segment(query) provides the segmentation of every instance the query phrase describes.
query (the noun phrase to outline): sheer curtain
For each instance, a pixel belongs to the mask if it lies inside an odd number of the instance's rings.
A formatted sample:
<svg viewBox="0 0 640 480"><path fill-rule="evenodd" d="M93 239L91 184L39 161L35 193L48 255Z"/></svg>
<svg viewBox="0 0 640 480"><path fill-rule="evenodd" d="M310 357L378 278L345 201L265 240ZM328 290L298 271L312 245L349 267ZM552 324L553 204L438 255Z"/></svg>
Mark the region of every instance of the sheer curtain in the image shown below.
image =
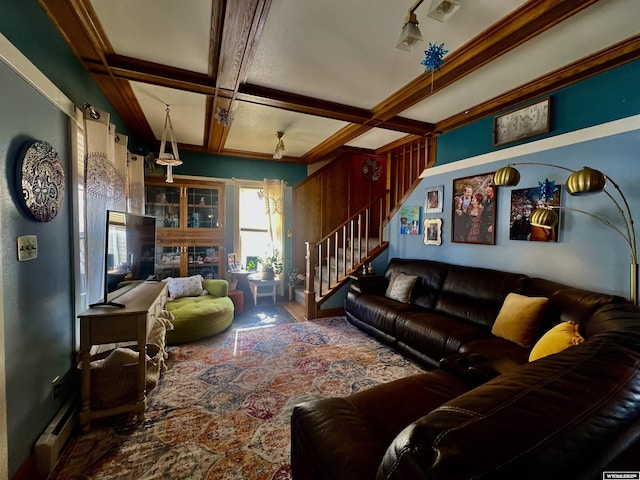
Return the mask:
<svg viewBox="0 0 640 480"><path fill-rule="evenodd" d="M87 111L84 116L85 124L85 174L86 238L85 260L87 280L87 300L89 304L103 301L104 288L103 284L106 213L107 209L127 211L127 149L128 137L116 133L115 125L109 123L109 112L97 111Z"/></svg>
<svg viewBox="0 0 640 480"><path fill-rule="evenodd" d="M284 192L285 182L281 180L264 179L263 184L265 207L268 223L268 231L270 244L269 246L272 251L277 252L281 259L285 259L285 252L283 252L284 240L283 234L284 226ZM284 289L284 282L285 276L283 271L280 276L280 295L283 295Z"/></svg>

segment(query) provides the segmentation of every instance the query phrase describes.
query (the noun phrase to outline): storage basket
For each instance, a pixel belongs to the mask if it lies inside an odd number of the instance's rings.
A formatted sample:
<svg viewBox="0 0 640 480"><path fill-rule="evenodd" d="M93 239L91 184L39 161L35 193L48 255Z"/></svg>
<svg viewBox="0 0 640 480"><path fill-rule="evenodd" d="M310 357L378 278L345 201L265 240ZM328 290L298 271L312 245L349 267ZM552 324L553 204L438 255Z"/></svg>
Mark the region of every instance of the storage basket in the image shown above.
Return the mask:
<svg viewBox="0 0 640 480"><path fill-rule="evenodd" d="M134 403L137 399L137 391L138 365L137 356L135 362L119 365L101 366L99 361L107 358L114 350L114 349L91 356L91 409L105 409L129 403ZM146 390L147 394L157 385L163 360L161 348L154 344L146 344L147 355L146 368ZM137 354L137 346L127 347Z"/></svg>

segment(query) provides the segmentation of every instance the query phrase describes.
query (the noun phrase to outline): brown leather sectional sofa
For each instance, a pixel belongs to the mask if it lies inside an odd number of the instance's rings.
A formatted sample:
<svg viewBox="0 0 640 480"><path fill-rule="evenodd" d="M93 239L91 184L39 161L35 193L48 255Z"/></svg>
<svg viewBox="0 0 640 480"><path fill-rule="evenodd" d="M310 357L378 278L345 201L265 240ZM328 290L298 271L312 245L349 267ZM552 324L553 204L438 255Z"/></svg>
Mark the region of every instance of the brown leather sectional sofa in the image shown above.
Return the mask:
<svg viewBox="0 0 640 480"><path fill-rule="evenodd" d="M344 305L349 322L431 370L427 372L368 389L345 398L331 398L304 403L295 407L291 418L293 480L426 479L601 479L604 471L629 470L640 471L640 309L620 297L588 291L521 274L435 262L393 258L383 276L365 276L353 284ZM560 322L575 321L585 342L529 363L530 349L491 334L492 327L507 295L512 292L529 297L548 297L548 303L535 339ZM407 304L384 296L394 271L419 276Z"/></svg>

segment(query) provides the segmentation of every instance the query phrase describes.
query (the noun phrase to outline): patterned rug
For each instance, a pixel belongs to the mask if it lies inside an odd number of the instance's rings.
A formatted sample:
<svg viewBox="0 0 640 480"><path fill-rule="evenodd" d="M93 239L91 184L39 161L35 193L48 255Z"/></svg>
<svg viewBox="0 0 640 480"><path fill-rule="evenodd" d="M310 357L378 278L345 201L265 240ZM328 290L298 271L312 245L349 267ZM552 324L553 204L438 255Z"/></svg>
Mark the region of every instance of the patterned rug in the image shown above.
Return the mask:
<svg viewBox="0 0 640 480"><path fill-rule="evenodd" d="M372 339L348 323L343 316L301 322L234 328L214 338L170 348L170 356L157 388L150 393L144 422L137 424L128 417L93 422L91 432L73 437L49 480L78 479L119 479L142 480L162 479L253 480L290 480L290 416L294 405L308 400L332 396L344 396L375 385L422 371L418 366Z"/></svg>

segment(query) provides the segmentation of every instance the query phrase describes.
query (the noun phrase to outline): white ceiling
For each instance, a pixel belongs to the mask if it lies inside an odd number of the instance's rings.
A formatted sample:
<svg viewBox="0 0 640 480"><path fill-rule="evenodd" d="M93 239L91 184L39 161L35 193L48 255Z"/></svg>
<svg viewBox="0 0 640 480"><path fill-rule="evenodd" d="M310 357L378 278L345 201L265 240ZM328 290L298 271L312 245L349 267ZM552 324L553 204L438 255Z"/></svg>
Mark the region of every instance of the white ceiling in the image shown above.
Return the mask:
<svg viewBox="0 0 640 480"><path fill-rule="evenodd" d="M421 63L429 43L443 44L450 54L515 10L530 2L523 0L463 0L460 10L444 24L426 17L432 0L426 0L416 11L425 42L409 53L394 48L412 0L271 0L267 17L245 77L246 83L365 109L372 109L424 73ZM479 104L575 61L640 33L640 0L602 0L399 114L405 118L434 123L470 109ZM208 74L212 0L89 0L116 54ZM283 131L288 157L301 157L346 126L347 122L245 102L235 102L234 121L224 142L224 150L272 154L276 144L275 131ZM201 146L205 140L207 99L205 95L138 82L131 82L136 99L157 139L161 137L165 108L168 103L178 143ZM402 132L374 128L348 142L349 146L376 149L405 136ZM448 62L445 54L443 70Z"/></svg>

